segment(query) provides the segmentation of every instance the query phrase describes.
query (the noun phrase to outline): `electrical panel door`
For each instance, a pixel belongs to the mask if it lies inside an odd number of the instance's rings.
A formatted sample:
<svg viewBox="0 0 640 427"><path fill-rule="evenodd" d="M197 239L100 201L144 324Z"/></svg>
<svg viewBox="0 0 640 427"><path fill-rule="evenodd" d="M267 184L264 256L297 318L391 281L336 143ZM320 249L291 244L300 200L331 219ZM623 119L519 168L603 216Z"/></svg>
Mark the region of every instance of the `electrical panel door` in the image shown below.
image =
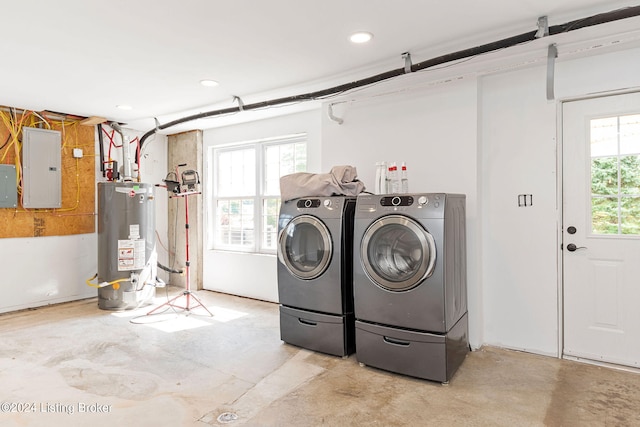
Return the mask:
<svg viewBox="0 0 640 427"><path fill-rule="evenodd" d="M4 165L0 165L0 208L13 208L17 207L17 194L16 167L13 165Z"/></svg>
<svg viewBox="0 0 640 427"><path fill-rule="evenodd" d="M59 131L23 127L22 165L23 169L22 203L24 208L61 208L61 134Z"/></svg>

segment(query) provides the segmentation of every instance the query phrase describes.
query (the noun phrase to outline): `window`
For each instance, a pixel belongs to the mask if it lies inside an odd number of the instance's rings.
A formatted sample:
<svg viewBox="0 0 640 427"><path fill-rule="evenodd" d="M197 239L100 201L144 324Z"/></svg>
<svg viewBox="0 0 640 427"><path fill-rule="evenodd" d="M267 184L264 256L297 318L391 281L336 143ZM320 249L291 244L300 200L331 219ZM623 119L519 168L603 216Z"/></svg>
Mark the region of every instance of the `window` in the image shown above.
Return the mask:
<svg viewBox="0 0 640 427"><path fill-rule="evenodd" d="M210 173L214 184L209 207L210 219L209 248L217 249L250 252L275 253L277 246L277 232L280 203L280 195L279 180L281 176L293 173L307 171L307 144L306 133L272 139L256 141L211 149L209 161L214 166Z"/></svg>
<svg viewBox="0 0 640 427"><path fill-rule="evenodd" d="M611 235L640 235L640 114L628 115L594 119L590 121L591 169L591 200L592 230L594 234Z"/></svg>

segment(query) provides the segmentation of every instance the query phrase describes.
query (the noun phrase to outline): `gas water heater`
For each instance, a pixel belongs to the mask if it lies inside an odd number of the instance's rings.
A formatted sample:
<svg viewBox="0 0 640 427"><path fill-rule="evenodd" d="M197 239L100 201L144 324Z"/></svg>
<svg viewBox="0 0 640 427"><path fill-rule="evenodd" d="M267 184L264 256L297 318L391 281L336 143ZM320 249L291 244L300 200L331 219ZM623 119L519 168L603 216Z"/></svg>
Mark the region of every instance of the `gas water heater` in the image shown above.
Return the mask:
<svg viewBox="0 0 640 427"><path fill-rule="evenodd" d="M135 182L99 182L98 190L98 283L109 284L98 288L98 304L100 309L111 310L124 310L136 308L153 302L157 280L157 258L155 232L155 212L154 185Z"/></svg>

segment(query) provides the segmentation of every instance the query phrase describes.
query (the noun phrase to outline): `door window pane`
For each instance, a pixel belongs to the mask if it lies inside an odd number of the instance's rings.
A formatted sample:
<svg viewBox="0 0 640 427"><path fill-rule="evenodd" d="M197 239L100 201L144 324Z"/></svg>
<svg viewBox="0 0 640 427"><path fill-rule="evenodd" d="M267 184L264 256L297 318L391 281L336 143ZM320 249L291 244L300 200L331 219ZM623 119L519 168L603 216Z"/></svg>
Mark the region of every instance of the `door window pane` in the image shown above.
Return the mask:
<svg viewBox="0 0 640 427"><path fill-rule="evenodd" d="M622 116L594 119L590 121L591 185L591 205L592 233L597 234L640 234L640 211L637 200L640 196L640 114Z"/></svg>
<svg viewBox="0 0 640 427"><path fill-rule="evenodd" d="M620 116L620 152L622 155L629 154L636 154L640 153L640 114L636 115Z"/></svg>
<svg viewBox="0 0 640 427"><path fill-rule="evenodd" d="M618 157L603 157L601 158L593 158L591 166L591 191L593 195L610 195L618 193Z"/></svg>
<svg viewBox="0 0 640 427"><path fill-rule="evenodd" d="M640 156L636 155L631 156L624 156L620 158L620 176L621 174L620 193L627 195L640 195Z"/></svg>
<svg viewBox="0 0 640 427"><path fill-rule="evenodd" d="M621 234L628 234L636 235L640 234L640 197L623 197L621 200Z"/></svg>
<svg viewBox="0 0 640 427"><path fill-rule="evenodd" d="M592 200L592 231L596 234L618 234L618 199L613 197L594 197Z"/></svg>
<svg viewBox="0 0 640 427"><path fill-rule="evenodd" d="M590 120L591 122L590 130L591 140L591 155L594 157L599 156L616 155L618 152L618 126L617 117Z"/></svg>

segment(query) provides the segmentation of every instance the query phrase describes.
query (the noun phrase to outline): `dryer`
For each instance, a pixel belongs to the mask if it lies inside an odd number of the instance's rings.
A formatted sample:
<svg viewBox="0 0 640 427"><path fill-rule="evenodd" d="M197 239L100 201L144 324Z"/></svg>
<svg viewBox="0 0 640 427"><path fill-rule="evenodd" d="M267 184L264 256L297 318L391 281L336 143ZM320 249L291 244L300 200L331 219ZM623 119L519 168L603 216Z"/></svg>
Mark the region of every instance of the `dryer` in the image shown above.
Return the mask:
<svg viewBox="0 0 640 427"><path fill-rule="evenodd" d="M354 308L356 320L356 344L358 360L363 364L434 381L448 382L469 351L467 317L465 195L437 193L400 195L362 195L357 198L354 226Z"/></svg>
<svg viewBox="0 0 640 427"><path fill-rule="evenodd" d="M342 196L303 198L285 202L281 205L278 227L278 263L277 268L281 339L288 343L320 352L341 356L353 353L355 346L355 331L353 307L352 275L353 253L353 229L355 198Z"/></svg>

